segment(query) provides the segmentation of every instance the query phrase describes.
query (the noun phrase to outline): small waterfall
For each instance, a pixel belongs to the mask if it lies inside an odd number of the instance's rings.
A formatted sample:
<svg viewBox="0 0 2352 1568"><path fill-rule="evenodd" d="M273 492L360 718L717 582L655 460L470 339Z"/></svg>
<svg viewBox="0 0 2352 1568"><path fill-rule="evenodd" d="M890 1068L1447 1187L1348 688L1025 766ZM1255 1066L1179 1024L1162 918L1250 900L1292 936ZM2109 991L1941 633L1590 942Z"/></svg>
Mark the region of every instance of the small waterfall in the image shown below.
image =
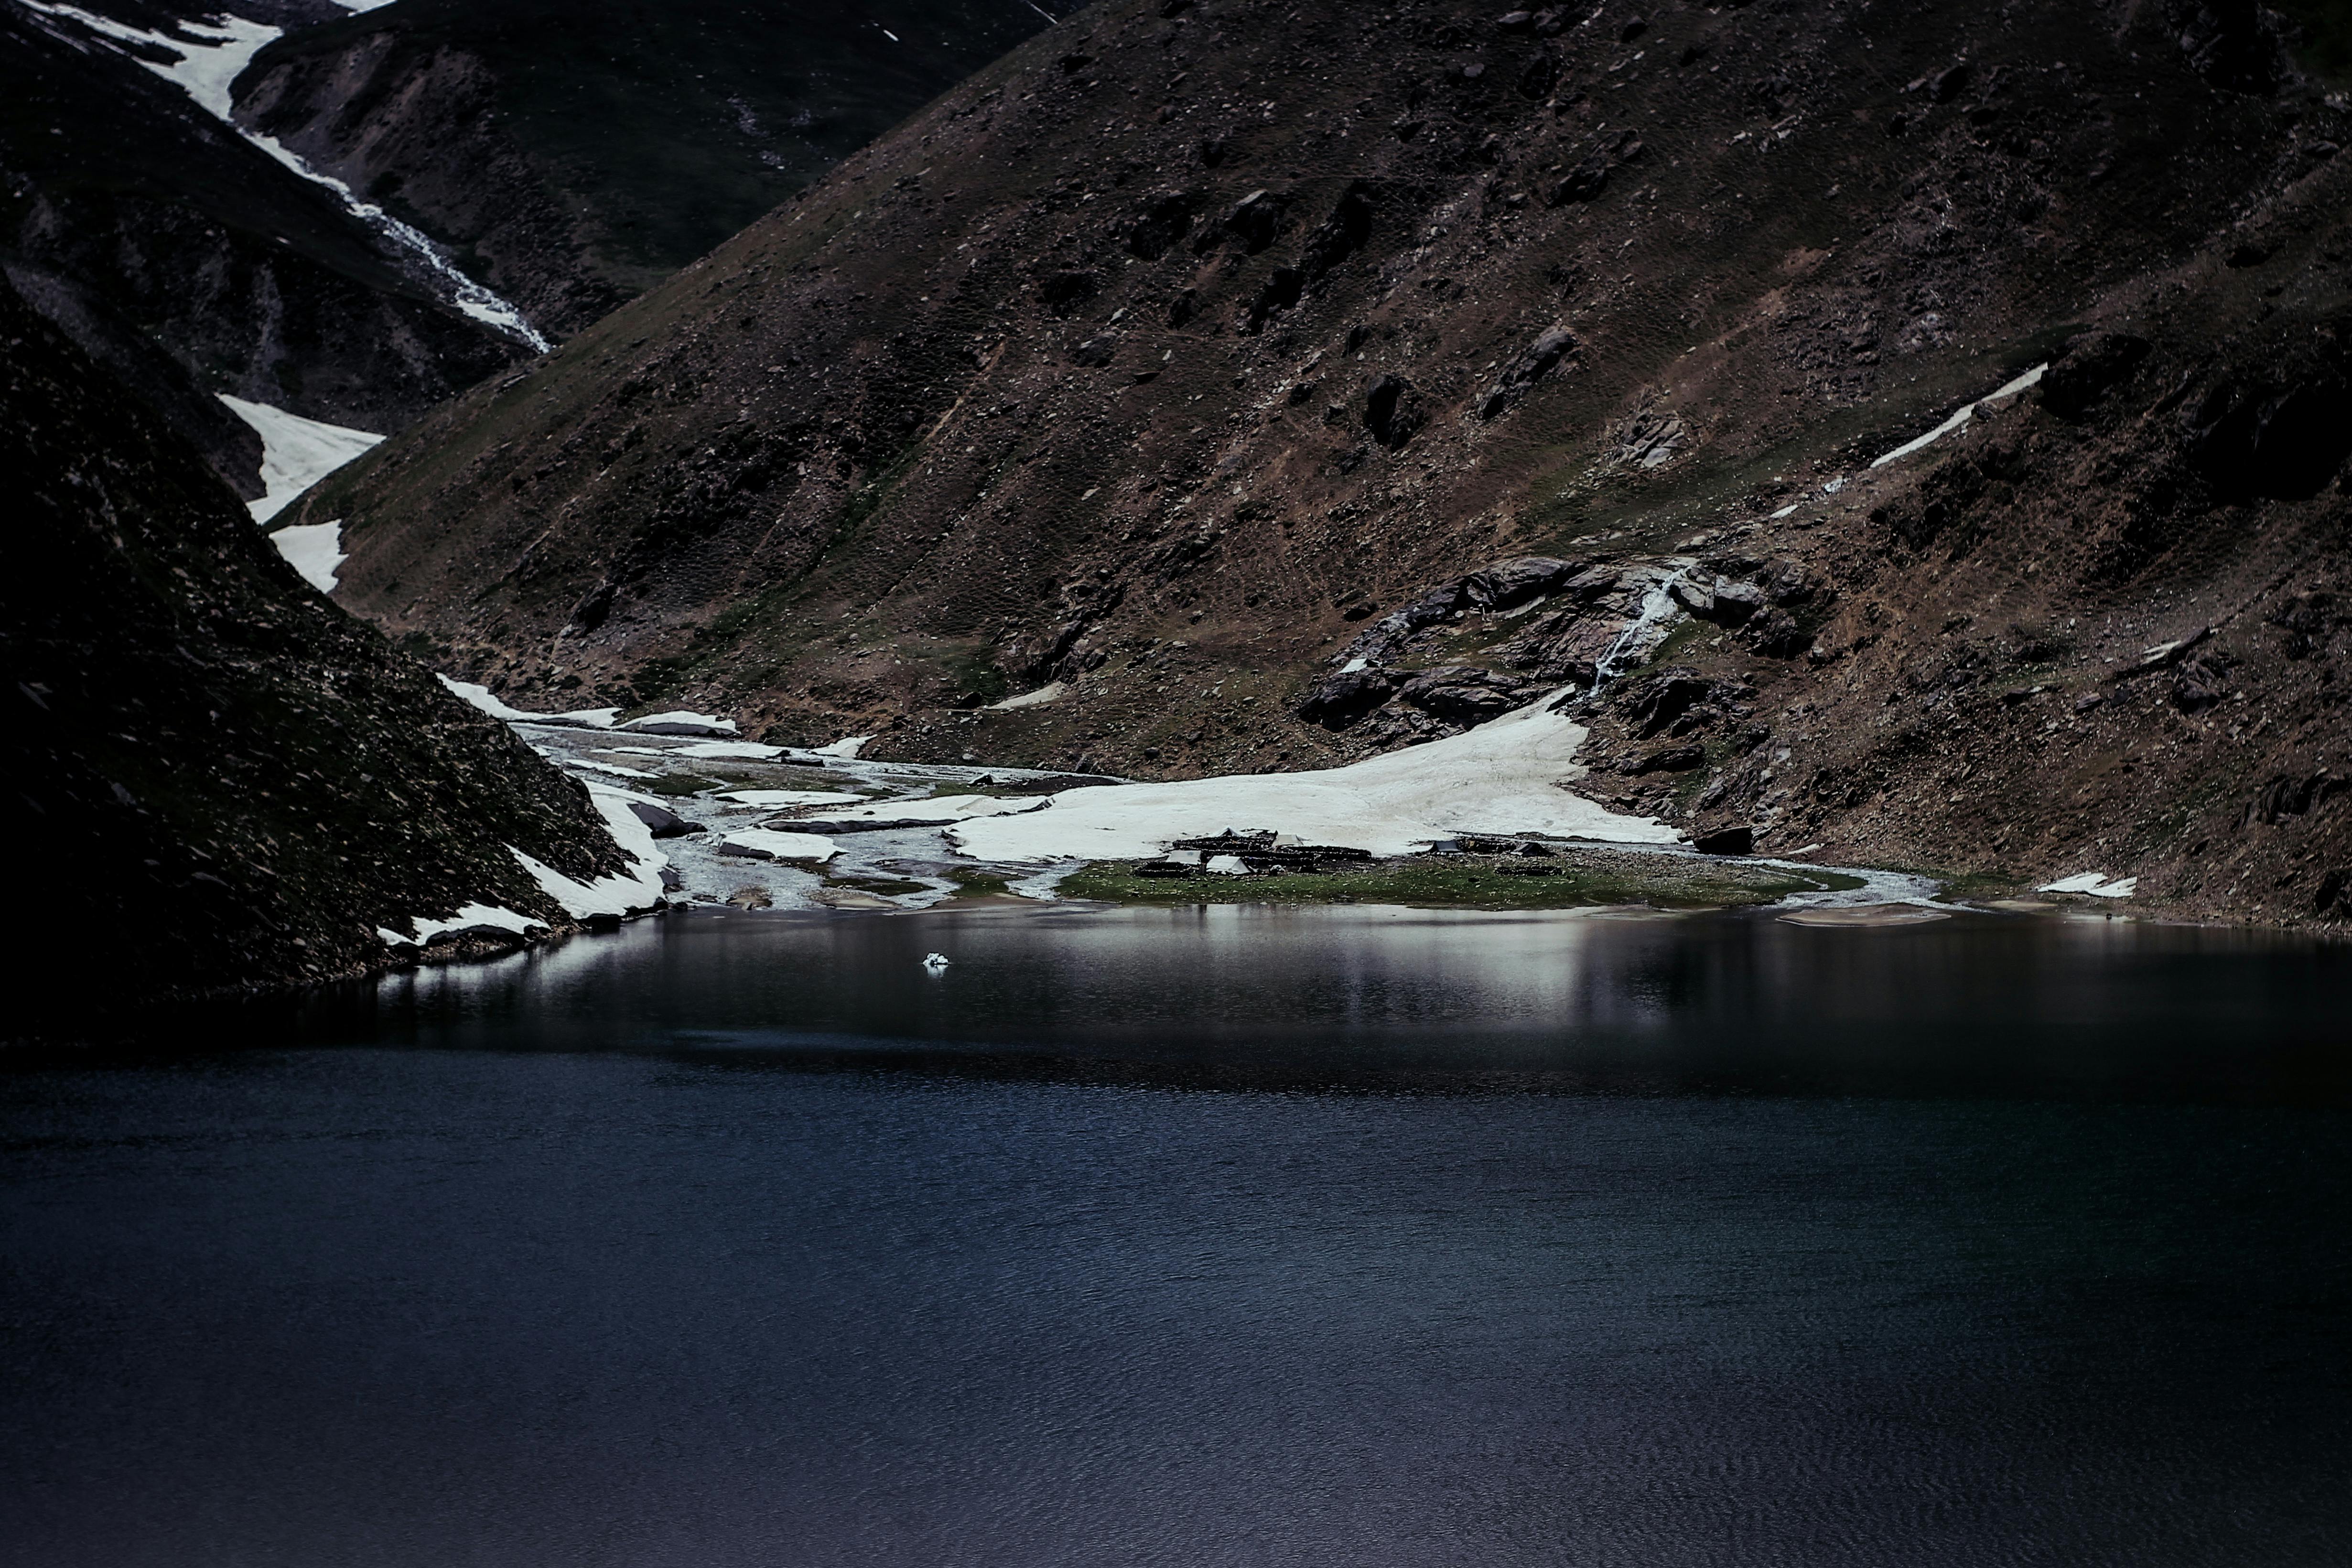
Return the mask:
<svg viewBox="0 0 2352 1568"><path fill-rule="evenodd" d="M1670 574L1656 581L1645 594L1637 617L1628 624L1597 664L1591 695L1596 695L1621 672L1622 665L1642 656L1642 643L1647 633L1675 610L1672 589L1686 579L1694 565L1685 562Z"/></svg>

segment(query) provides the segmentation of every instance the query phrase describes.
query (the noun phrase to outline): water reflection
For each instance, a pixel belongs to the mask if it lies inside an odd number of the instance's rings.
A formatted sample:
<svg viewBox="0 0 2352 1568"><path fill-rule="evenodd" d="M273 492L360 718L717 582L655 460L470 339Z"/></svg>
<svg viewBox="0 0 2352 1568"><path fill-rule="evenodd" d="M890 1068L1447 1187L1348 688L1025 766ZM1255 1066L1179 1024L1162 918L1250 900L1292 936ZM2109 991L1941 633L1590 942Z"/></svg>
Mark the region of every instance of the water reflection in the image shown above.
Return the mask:
<svg viewBox="0 0 2352 1568"><path fill-rule="evenodd" d="M882 917L685 914L486 964L425 970L315 1002L291 1027L297 1037L467 1047L765 1054L803 1064L920 1061L1002 1072L1018 1062L1315 1081L1409 1076L1596 1087L1908 1092L2084 1093L2344 1100L2352 963L2342 948L2260 933L2105 921L1964 917L1912 929L1819 930L1751 914L1640 919L1608 914L1216 906L1168 910L1009 911ZM953 960L941 975L920 967L932 950Z"/></svg>

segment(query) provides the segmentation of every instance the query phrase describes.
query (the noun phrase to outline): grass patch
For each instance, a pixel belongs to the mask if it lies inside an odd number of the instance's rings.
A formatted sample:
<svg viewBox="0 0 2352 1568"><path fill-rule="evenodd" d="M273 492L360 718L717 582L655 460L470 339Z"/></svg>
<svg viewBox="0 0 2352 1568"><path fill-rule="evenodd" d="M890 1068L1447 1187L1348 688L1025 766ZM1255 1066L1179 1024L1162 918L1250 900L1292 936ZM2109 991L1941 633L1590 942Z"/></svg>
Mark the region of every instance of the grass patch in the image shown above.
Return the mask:
<svg viewBox="0 0 2352 1568"><path fill-rule="evenodd" d="M1943 896L1948 899L1974 899L2014 896L2027 889L2024 879L2011 875L1985 872L1963 872L1937 868L1901 866L1883 866L1876 868L1929 879L1943 883Z"/></svg>
<svg viewBox="0 0 2352 1568"><path fill-rule="evenodd" d="M1009 881L1001 874L971 868L950 868L943 875L954 885L960 897L1011 896Z"/></svg>
<svg viewBox="0 0 2352 1568"><path fill-rule="evenodd" d="M644 784L642 787L648 793L669 797L679 797L695 795L719 787L720 782L688 774L669 774Z"/></svg>
<svg viewBox="0 0 2352 1568"><path fill-rule="evenodd" d="M1065 897L1129 904L1265 903L1294 904L1361 903L1493 909L1549 909L1641 903L1667 910L1754 905L1832 886L1832 875L1604 853L1593 856L1564 855L1546 863L1559 868L1552 875L1514 875L1501 868L1528 862L1481 857L1414 857L1316 872L1244 877L1204 875L1178 879L1139 877L1133 861L1095 862L1061 881L1056 891Z"/></svg>

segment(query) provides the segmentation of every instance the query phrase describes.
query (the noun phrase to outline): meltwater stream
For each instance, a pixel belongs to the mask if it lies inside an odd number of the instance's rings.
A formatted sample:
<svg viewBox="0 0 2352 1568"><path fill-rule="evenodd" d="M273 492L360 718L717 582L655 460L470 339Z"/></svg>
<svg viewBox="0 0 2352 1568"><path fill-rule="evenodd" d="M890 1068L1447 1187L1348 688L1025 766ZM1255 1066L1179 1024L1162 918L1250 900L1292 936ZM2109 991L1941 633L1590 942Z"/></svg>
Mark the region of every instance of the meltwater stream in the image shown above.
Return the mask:
<svg viewBox="0 0 2352 1568"><path fill-rule="evenodd" d="M2346 1055L2352 954L2272 939L2134 925L1963 917L1915 929L1821 931L1738 916L1677 920L1228 909L1054 914L682 916L497 964L440 971L82 1052L12 1061L0 1075L0 1559L22 1564L2292 1564L2352 1560L2352 1079Z"/></svg>

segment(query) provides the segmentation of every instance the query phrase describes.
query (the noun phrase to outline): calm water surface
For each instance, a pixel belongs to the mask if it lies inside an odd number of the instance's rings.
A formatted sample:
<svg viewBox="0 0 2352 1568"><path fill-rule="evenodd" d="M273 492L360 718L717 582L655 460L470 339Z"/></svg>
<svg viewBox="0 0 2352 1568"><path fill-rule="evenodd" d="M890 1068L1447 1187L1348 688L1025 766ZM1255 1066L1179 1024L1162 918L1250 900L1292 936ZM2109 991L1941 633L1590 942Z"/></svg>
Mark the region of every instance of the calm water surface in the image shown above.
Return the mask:
<svg viewBox="0 0 2352 1568"><path fill-rule="evenodd" d="M0 1562L38 1565L644 1564L2344 1564L2352 1552L2352 962L2336 948L2111 923L1955 921L1907 931L1824 931L1738 917L1674 921L1235 910L1034 917L684 917L491 966L434 973L81 1056L16 1060L0 1079Z"/></svg>

